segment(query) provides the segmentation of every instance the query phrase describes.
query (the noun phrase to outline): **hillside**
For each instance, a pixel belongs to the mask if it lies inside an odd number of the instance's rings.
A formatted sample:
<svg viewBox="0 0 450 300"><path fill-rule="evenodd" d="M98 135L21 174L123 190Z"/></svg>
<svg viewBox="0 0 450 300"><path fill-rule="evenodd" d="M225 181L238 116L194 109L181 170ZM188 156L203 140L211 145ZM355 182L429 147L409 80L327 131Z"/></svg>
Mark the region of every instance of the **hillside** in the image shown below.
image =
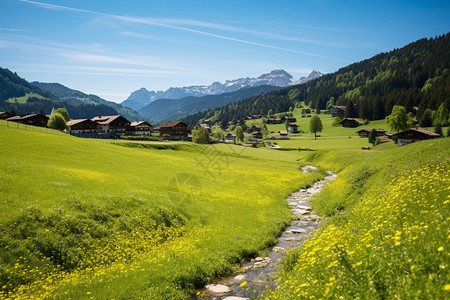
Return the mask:
<svg viewBox="0 0 450 300"><path fill-rule="evenodd" d="M192 96L195 97L200 97L210 95L217 95L234 92L247 87L253 87L269 85L276 87L284 87L295 84L303 83L319 77L323 75L322 73L316 70L312 71L308 77L304 77L297 79L284 70L274 70L269 73L263 74L256 78L242 78L230 80L227 80L223 83L215 82L208 86L204 85L200 86L176 87L172 87L164 91L149 91L144 88L133 92L122 104L133 109L138 110L152 102L161 99L178 99Z"/></svg>
<svg viewBox="0 0 450 300"><path fill-rule="evenodd" d="M419 118L426 108L437 110L440 104L444 103L450 110L450 33L434 38L422 39L412 43L400 49L395 49L387 53L381 53L369 59L349 65L332 74L328 74L304 84L290 87L258 97L253 97L221 108L206 110L181 119L193 126L201 121L212 117L225 123L241 119L247 115L265 113L271 108L274 113L286 111L286 107L295 107L302 100L309 106L316 109L325 109L332 104L349 106L356 105L356 114L349 116L372 120L382 119L391 112L393 105L401 105L406 107L408 111L412 111L414 105L419 108L417 117ZM273 98L278 98L285 104L277 106Z"/></svg>
<svg viewBox="0 0 450 300"><path fill-rule="evenodd" d="M161 122L175 120L183 116L197 112L206 109L216 108L242 99L257 95L260 95L279 88L272 86L262 85L264 86L246 87L234 92L215 95L209 95L201 97L192 97L194 96L178 99L161 99L154 101L140 109L138 112L147 118Z"/></svg>
<svg viewBox="0 0 450 300"><path fill-rule="evenodd" d="M130 121L143 120L145 118L134 111L117 103L105 100L95 95L90 94L86 94L77 90L74 90L67 87L58 83L31 82L31 84L41 89L49 92L56 96L60 99L67 103L74 105L83 105L87 104L94 105L105 105L110 107L114 109L119 114L123 116ZM106 113L99 115L107 115Z"/></svg>
<svg viewBox="0 0 450 300"><path fill-rule="evenodd" d="M68 111L71 118L91 118L97 115L109 115L118 114L114 108L104 104L97 104L69 103L62 100L50 92L42 89L30 83L16 74L7 69L0 68L0 111L6 111L18 114L38 113L43 112L47 114L51 112L52 108L65 107Z"/></svg>

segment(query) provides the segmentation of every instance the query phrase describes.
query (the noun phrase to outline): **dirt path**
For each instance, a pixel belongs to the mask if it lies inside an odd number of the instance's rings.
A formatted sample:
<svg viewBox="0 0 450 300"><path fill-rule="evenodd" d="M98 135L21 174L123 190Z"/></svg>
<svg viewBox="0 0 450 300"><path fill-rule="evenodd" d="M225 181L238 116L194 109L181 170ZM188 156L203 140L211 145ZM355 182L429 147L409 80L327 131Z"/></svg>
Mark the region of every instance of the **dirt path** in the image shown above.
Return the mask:
<svg viewBox="0 0 450 300"><path fill-rule="evenodd" d="M279 262L286 250L299 246L309 237L309 233L317 229L318 225L319 217L312 211L308 201L313 195L321 191L327 182L336 178L335 174L327 171L328 175L324 179L315 183L307 189L302 189L291 194L286 200L291 208L296 220L292 221L279 238L277 244L270 252L267 257L258 257L244 264L245 271L232 277L224 278L213 284L207 285L205 291L196 299L217 299L232 300L247 299L258 296L265 292L269 287L271 289L276 288L273 278L274 273L279 269ZM301 169L305 173L317 168L310 166L306 166Z"/></svg>

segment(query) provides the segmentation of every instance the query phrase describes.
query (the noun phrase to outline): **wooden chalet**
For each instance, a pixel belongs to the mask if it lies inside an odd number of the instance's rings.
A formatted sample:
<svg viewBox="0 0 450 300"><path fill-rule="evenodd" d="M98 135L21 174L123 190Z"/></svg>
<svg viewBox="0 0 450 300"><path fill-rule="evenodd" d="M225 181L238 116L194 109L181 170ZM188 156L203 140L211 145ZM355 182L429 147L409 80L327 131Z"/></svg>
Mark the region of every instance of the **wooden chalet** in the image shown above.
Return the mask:
<svg viewBox="0 0 450 300"><path fill-rule="evenodd" d="M369 129L362 129L356 132L360 137L368 137L370 133L373 130ZM381 129L375 129L376 131L376 136L381 136L385 135L385 130Z"/></svg>
<svg viewBox="0 0 450 300"><path fill-rule="evenodd" d="M298 133L298 125L295 123L289 123L288 126L288 131L291 133Z"/></svg>
<svg viewBox="0 0 450 300"><path fill-rule="evenodd" d="M344 106L332 105L329 109L329 114L331 114L333 118L334 117L339 116L339 117L343 117L346 109L346 106Z"/></svg>
<svg viewBox="0 0 450 300"><path fill-rule="evenodd" d="M147 136L151 135L153 127L151 124L145 121L134 121L130 123L130 124L126 129L126 134L132 136Z"/></svg>
<svg viewBox="0 0 450 300"><path fill-rule="evenodd" d="M163 123L158 126L159 132L161 137L166 140L186 140L188 139L188 135L190 132L188 129L188 125L183 122L165 122L167 123Z"/></svg>
<svg viewBox="0 0 450 300"><path fill-rule="evenodd" d="M262 139L263 137L261 132L252 132L251 134L254 139Z"/></svg>
<svg viewBox="0 0 450 300"><path fill-rule="evenodd" d="M98 133L100 138L116 138L120 136L125 134L126 128L130 126L131 123L126 119L120 115L113 115L109 116L98 116L90 119L100 125L100 129Z"/></svg>
<svg viewBox="0 0 450 300"><path fill-rule="evenodd" d="M290 123L296 122L297 121L295 117L289 116L285 116L285 121L289 122Z"/></svg>
<svg viewBox="0 0 450 300"><path fill-rule="evenodd" d="M204 129L208 130L209 134L211 132L211 128L209 124L205 123L203 123L199 125L201 126L199 127L206 128Z"/></svg>
<svg viewBox="0 0 450 300"><path fill-rule="evenodd" d="M74 119L67 122L68 132L71 135L79 137L90 138L97 138L98 136L99 130L101 130L101 126L97 123L89 119Z"/></svg>
<svg viewBox="0 0 450 300"><path fill-rule="evenodd" d="M269 118L266 123L269 124L281 124L282 122L282 120L281 119L277 117L278 118Z"/></svg>
<svg viewBox="0 0 450 300"><path fill-rule="evenodd" d="M234 133L228 132L228 133L224 135L224 140L228 142L231 142L229 141L234 142L236 139L236 134Z"/></svg>
<svg viewBox="0 0 450 300"><path fill-rule="evenodd" d="M407 130L394 134L394 138L397 138L397 144L400 146L405 145L419 141L437 138L441 137L441 135L433 132L427 131L429 130L411 128Z"/></svg>
<svg viewBox="0 0 450 300"><path fill-rule="evenodd" d="M278 131L278 132L280 136L281 137L287 137L288 135L288 131Z"/></svg>
<svg viewBox="0 0 450 300"><path fill-rule="evenodd" d="M360 126L361 124L357 119L351 118L345 118L339 123L343 126L341 127L347 127L352 128Z"/></svg>
<svg viewBox="0 0 450 300"><path fill-rule="evenodd" d="M31 115L20 116L16 116L6 119L6 121L10 121L19 123L33 126L46 127L49 119L48 117L40 114L29 114Z"/></svg>
<svg viewBox="0 0 450 300"><path fill-rule="evenodd" d="M5 120L12 117L14 116L8 112L0 112L0 119Z"/></svg>

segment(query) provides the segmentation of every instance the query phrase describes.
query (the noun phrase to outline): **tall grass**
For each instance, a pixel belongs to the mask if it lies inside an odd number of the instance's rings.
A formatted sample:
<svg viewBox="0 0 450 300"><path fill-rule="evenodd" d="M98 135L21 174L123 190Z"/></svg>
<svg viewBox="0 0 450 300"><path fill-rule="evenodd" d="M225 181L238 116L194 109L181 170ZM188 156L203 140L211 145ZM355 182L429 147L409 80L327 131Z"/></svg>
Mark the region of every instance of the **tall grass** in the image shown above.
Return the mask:
<svg viewBox="0 0 450 300"><path fill-rule="evenodd" d="M340 172L338 178L327 185L312 201L313 208L328 220L301 249L295 249L284 258L283 270L279 280L280 288L267 296L272 299L443 299L450 296L449 250L450 214L449 138L408 145L400 148L387 145L369 153L318 151L304 160Z"/></svg>

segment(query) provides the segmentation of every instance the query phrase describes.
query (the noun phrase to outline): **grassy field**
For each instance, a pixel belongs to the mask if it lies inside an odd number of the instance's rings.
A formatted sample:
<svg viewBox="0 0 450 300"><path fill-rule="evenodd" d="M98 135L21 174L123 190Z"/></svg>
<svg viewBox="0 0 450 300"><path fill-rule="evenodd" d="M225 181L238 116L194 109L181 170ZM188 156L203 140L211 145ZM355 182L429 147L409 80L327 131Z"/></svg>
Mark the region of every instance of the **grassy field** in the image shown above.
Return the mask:
<svg viewBox="0 0 450 300"><path fill-rule="evenodd" d="M399 147L392 144L380 145L369 151L359 153L346 151L317 151L304 158L302 162L316 165L339 173L338 178L327 185L322 192L310 201L314 209L322 216L327 217L327 221L302 248L294 249L284 259L283 270L279 280L280 288L267 296L272 299L442 299L450 297L449 247L450 217L450 194L449 159L450 139L446 138Z"/></svg>
<svg viewBox="0 0 450 300"><path fill-rule="evenodd" d="M0 122L0 206L0 299L20 298L55 299L189 299L214 278L233 273L244 260L264 253L291 218L285 199L292 191L305 187L325 175L323 171L313 174L302 174L298 167L309 164L338 173L338 177L311 201L315 210L327 219L320 230L303 248L294 250L285 258L279 280L280 288L266 296L273 299L324 298L445 298L449 290L448 253L449 214L448 199L449 138L398 147L393 143L379 145L368 151L360 149L368 140L355 137L322 135L317 141L303 135L286 142L285 150L218 144L204 146L183 142L140 142L82 139L69 136L2 126L6 122ZM317 151L299 151L298 148L322 149Z"/></svg>
<svg viewBox="0 0 450 300"><path fill-rule="evenodd" d="M284 199L293 191L306 186L324 175L320 173L306 175L299 171L301 153L295 150L287 152L228 145L211 145L206 147L183 143L172 144L106 143L99 141L35 132L0 126L0 179L0 226L2 233L0 240L0 298L109 298L163 298L188 298L206 283L219 276L228 274L237 268L242 260L263 253L267 247L275 242L277 236L291 217Z"/></svg>
<svg viewBox="0 0 450 300"><path fill-rule="evenodd" d="M19 97L9 98L9 99L5 101L11 103L16 103L23 104L27 103L28 99L33 97L35 98L44 99L46 98L38 94L32 93L26 93L26 95L21 97Z"/></svg>

